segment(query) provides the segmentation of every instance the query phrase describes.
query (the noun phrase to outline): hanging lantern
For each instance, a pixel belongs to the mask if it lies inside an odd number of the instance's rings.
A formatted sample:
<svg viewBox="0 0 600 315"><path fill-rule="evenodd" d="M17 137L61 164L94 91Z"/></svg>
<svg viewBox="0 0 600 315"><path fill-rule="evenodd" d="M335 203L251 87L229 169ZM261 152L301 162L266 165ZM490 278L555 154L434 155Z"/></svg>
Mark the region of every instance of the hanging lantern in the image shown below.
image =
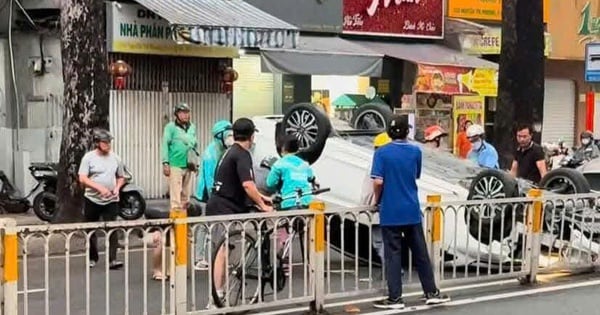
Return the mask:
<svg viewBox="0 0 600 315"><path fill-rule="evenodd" d="M222 77L222 90L223 92L228 94L232 93L233 89L233 82L234 82L238 79L239 75L237 71L231 67L227 67L223 70Z"/></svg>
<svg viewBox="0 0 600 315"><path fill-rule="evenodd" d="M114 86L117 90L121 90L125 88L126 81L126 77L130 75L133 69L125 62L121 60L117 60L117 61L110 64L109 71L113 77L114 82Z"/></svg>

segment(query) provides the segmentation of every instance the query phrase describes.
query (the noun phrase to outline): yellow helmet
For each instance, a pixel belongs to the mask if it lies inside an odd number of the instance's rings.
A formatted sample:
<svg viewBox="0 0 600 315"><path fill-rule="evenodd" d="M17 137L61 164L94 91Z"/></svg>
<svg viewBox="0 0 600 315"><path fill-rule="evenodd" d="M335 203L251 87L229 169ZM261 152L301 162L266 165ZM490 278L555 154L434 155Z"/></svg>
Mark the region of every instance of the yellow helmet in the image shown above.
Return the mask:
<svg viewBox="0 0 600 315"><path fill-rule="evenodd" d="M391 142L392 141L390 137L388 136L387 132L382 132L376 136L373 142L373 145L375 148L383 146Z"/></svg>

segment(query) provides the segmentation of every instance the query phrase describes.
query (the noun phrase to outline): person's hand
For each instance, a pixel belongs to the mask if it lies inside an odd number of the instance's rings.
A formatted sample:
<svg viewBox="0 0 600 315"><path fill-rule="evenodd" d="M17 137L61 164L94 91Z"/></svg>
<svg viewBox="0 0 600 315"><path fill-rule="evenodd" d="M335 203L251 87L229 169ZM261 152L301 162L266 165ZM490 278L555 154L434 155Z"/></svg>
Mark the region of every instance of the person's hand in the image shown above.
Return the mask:
<svg viewBox="0 0 600 315"><path fill-rule="evenodd" d="M171 176L170 175L170 166L166 164L164 164L163 167L163 174L167 177Z"/></svg>
<svg viewBox="0 0 600 315"><path fill-rule="evenodd" d="M114 194L110 190L104 187L100 187L100 189L98 191L102 197L107 198L112 196Z"/></svg>
<svg viewBox="0 0 600 315"><path fill-rule="evenodd" d="M116 196L120 194L120 189L117 187L115 187L112 192L112 194Z"/></svg>
<svg viewBox="0 0 600 315"><path fill-rule="evenodd" d="M272 198L261 194L261 199L268 205L272 205L273 201Z"/></svg>
<svg viewBox="0 0 600 315"><path fill-rule="evenodd" d="M267 205L265 204L261 206L261 211L266 212L271 212L273 211L273 207L269 205Z"/></svg>

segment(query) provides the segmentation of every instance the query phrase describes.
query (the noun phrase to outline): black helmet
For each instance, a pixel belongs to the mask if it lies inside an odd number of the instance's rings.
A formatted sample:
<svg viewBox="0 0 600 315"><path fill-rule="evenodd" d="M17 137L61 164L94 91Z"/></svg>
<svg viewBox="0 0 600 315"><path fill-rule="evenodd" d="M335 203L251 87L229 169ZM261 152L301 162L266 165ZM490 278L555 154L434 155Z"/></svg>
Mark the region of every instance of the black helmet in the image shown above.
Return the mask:
<svg viewBox="0 0 600 315"><path fill-rule="evenodd" d="M181 111L188 112L190 112L190 108L188 104L186 103L180 103L176 105L174 110L174 114L176 114Z"/></svg>
<svg viewBox="0 0 600 315"><path fill-rule="evenodd" d="M108 142L112 141L113 138L109 131L108 131L104 129L96 129L93 134L93 138L94 142Z"/></svg>
<svg viewBox="0 0 600 315"><path fill-rule="evenodd" d="M260 167L262 167L270 170L271 168L275 163L278 159L276 156L267 156L263 158L260 163Z"/></svg>

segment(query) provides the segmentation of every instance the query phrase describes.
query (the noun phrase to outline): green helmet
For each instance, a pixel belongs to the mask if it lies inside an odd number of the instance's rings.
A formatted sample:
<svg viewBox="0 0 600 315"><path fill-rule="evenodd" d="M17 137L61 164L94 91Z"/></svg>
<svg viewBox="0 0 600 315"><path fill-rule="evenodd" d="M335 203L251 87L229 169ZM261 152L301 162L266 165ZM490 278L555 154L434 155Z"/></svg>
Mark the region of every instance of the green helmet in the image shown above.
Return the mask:
<svg viewBox="0 0 600 315"><path fill-rule="evenodd" d="M212 134L214 138L218 138L221 139L223 138L223 134L224 132L232 129L232 123L226 120L221 120L217 122L213 126L212 130Z"/></svg>
<svg viewBox="0 0 600 315"><path fill-rule="evenodd" d="M176 105L174 110L174 114L176 114L181 111L189 112L191 110L188 104L186 103L181 103Z"/></svg>

